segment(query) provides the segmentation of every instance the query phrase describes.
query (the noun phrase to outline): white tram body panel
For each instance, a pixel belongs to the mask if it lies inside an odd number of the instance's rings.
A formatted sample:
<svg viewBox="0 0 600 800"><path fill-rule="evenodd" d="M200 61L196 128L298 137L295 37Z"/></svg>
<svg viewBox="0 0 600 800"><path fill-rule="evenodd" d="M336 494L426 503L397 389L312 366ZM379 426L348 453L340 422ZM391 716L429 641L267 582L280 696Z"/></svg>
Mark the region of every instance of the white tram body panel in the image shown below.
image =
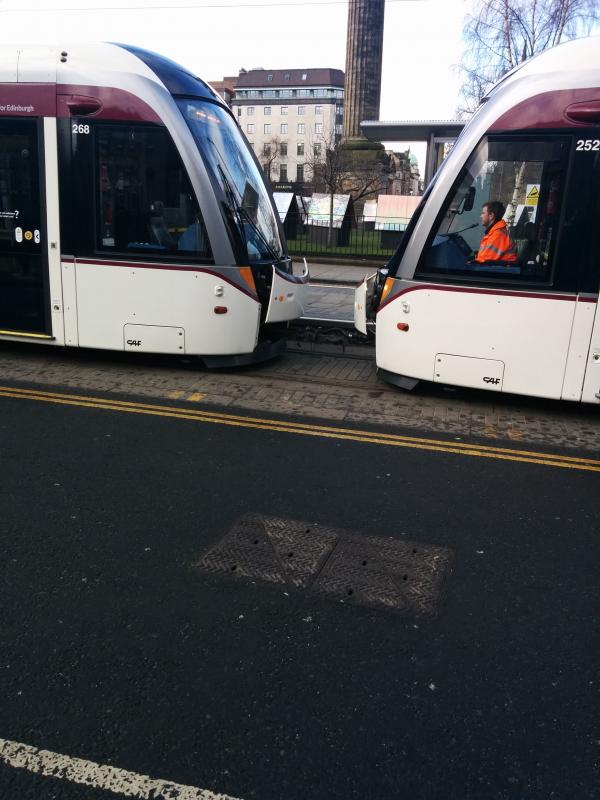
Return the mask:
<svg viewBox="0 0 600 800"><path fill-rule="evenodd" d="M0 186L10 186L4 194L0 188L0 279L6 300L0 300L0 337L93 348L200 355L225 366L227 356L257 360L277 352L270 322L286 322L302 315L309 269L297 278L285 253L278 216L255 158L225 105L211 88L170 61L138 49L104 43L63 47L29 46L4 50L0 56L0 159ZM134 149L144 164L132 162ZM200 128L211 124L214 136ZM33 201L39 186L39 206Z"/></svg>
<svg viewBox="0 0 600 800"><path fill-rule="evenodd" d="M259 329L259 307L257 303L219 275L187 269L174 270L149 268L135 264L101 264L79 260L74 263L63 262L63 270L75 269L77 313L77 344L81 347L118 350L123 349L141 352L202 353L207 341L211 342L211 354L234 355L256 347ZM170 332L175 328L185 333L173 339ZM214 307L228 309L224 314L214 313ZM164 333L164 340L157 336L161 329ZM137 326L137 332L133 331L132 326Z"/></svg>
<svg viewBox="0 0 600 800"><path fill-rule="evenodd" d="M418 380L575 401L600 403L600 315L597 310L600 281L600 254L592 240L600 223L600 40L596 37L565 43L530 60L499 82L464 129L427 191L395 256L377 278L370 277L357 290L355 298L355 326L366 333L369 313L375 321L377 365L386 379L409 388ZM483 233L479 219L480 207L493 199L503 201L505 222L518 254L515 263L477 261L477 245Z"/></svg>
<svg viewBox="0 0 600 800"><path fill-rule="evenodd" d="M381 309L377 319L377 332L379 337L380 326L391 335L378 338L377 363L382 369L396 372L398 353L410 335L414 335L415 343L402 353L404 374L423 380L525 394L535 373L537 395L545 397L560 397L564 374L564 366L569 347L575 304L570 298L545 299L541 302L535 298L517 296L513 293L502 294L481 292L451 291L449 287L430 285L418 287ZM409 331L403 332L396 326L408 319ZM491 369L490 361L502 366L501 375ZM533 329L539 336L531 337L527 332ZM447 362L441 370L440 358Z"/></svg>

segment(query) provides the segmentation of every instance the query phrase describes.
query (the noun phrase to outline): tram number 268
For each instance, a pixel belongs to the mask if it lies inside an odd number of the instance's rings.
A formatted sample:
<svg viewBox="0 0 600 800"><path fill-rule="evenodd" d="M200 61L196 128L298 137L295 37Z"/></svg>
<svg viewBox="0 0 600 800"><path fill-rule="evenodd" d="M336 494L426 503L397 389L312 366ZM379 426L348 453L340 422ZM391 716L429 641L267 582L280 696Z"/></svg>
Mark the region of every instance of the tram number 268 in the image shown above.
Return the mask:
<svg viewBox="0 0 600 800"><path fill-rule="evenodd" d="M72 134L90 134L90 126L87 124L83 124L73 123L72 128Z"/></svg>

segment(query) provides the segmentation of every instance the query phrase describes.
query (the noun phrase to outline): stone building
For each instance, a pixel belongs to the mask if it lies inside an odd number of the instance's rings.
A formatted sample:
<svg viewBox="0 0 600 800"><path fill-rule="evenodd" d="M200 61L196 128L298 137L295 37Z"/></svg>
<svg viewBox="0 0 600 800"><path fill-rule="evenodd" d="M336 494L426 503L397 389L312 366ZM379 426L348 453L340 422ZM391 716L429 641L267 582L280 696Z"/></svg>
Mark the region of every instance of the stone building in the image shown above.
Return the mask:
<svg viewBox="0 0 600 800"><path fill-rule="evenodd" d="M344 104L344 74L341 70L326 68L312 68L280 70L258 68L240 72L231 106L238 122L273 184L303 183L310 179L307 162L313 161L331 140L341 136Z"/></svg>
<svg viewBox="0 0 600 800"><path fill-rule="evenodd" d="M227 76L219 81L211 81L209 82L212 88L216 91L229 107L232 107L232 102L235 96L235 90L238 80L238 76Z"/></svg>

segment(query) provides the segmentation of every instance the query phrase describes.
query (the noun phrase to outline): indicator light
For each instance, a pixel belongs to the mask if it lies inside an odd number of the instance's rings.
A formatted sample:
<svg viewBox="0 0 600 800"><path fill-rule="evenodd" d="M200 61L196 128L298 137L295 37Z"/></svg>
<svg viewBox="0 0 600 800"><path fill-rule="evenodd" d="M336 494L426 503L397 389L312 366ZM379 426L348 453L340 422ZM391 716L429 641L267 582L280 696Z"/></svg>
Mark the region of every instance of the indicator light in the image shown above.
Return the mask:
<svg viewBox="0 0 600 800"><path fill-rule="evenodd" d="M393 287L394 282L393 278L388 277L386 280L381 294L380 303L383 303L386 298L390 293Z"/></svg>
<svg viewBox="0 0 600 800"><path fill-rule="evenodd" d="M241 267L239 270L239 274L244 281L252 292L256 294L257 293L254 278L251 267Z"/></svg>

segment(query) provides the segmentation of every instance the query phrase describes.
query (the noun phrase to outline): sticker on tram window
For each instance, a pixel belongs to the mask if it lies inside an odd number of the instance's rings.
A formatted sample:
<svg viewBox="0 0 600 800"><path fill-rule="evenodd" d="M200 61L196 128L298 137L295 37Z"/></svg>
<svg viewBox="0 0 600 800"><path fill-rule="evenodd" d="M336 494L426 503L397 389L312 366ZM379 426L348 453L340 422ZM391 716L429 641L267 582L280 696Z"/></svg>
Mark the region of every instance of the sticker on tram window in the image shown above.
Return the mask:
<svg viewBox="0 0 600 800"><path fill-rule="evenodd" d="M577 141L576 151L600 151L600 139L587 139L585 140L581 139Z"/></svg>
<svg viewBox="0 0 600 800"><path fill-rule="evenodd" d="M72 133L77 134L90 134L90 126L87 124L83 124L73 123L72 128Z"/></svg>

